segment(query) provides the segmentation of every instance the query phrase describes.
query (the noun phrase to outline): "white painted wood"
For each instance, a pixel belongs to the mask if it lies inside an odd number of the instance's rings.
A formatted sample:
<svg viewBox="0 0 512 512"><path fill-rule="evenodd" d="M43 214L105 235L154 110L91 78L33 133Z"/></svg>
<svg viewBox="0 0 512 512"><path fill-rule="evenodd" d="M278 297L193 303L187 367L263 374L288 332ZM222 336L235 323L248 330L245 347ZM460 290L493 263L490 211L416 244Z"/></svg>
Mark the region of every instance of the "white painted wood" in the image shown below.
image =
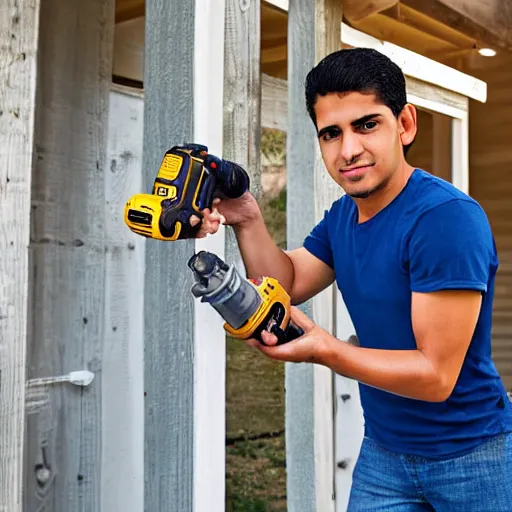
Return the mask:
<svg viewBox="0 0 512 512"><path fill-rule="evenodd" d="M102 375L102 407L103 427L102 431L101 510L109 511L124 510L143 511L144 481L144 390L143 374L144 347L143 343L145 239L128 230L123 219L124 206L126 199L143 190L142 174L143 101L141 96L118 86L113 86L110 95L109 122L107 156L105 169L106 239L105 330Z"/></svg>
<svg viewBox="0 0 512 512"><path fill-rule="evenodd" d="M411 51L388 42L379 40L342 23L342 42L352 47L360 47L373 48L386 55L400 67L405 75L445 88L481 102L485 102L487 97L487 87L485 82Z"/></svg>
<svg viewBox="0 0 512 512"><path fill-rule="evenodd" d="M289 5L289 0L266 0L263 2L278 8L284 11L288 11Z"/></svg>
<svg viewBox="0 0 512 512"><path fill-rule="evenodd" d="M452 180L453 184L465 193L469 193L469 133L468 114L459 118L452 119Z"/></svg>
<svg viewBox="0 0 512 512"><path fill-rule="evenodd" d="M193 463L193 511L199 511L223 512L225 507L225 347L226 338L222 317L209 305L195 300L194 313L194 440ZM224 26L225 4L224 0L195 0L194 71L194 140L207 145L211 154L222 155L224 56ZM218 233L203 240L196 240L195 250L209 250L224 259L225 231L223 227Z"/></svg>
<svg viewBox="0 0 512 512"><path fill-rule="evenodd" d="M30 208L32 172L36 152L34 130L39 17L40 13L39 2L6 0L0 6L0 130L0 366L1 377L0 396L0 512L21 512L23 479L26 359L30 301L29 272Z"/></svg>
<svg viewBox="0 0 512 512"><path fill-rule="evenodd" d="M467 117L467 111L462 109L455 108L449 105L444 104L440 102L434 101L408 93L407 96L407 100L411 103L428 111L440 113L453 118L460 119Z"/></svg>
<svg viewBox="0 0 512 512"><path fill-rule="evenodd" d="M346 512L349 499L353 472L359 453L364 433L364 419L359 394L359 386L357 381L340 375L335 375L335 448L336 474L335 479L336 501L336 512ZM337 309L335 336L341 340L348 340L350 336L355 335L355 330L340 293L336 289L336 311Z"/></svg>

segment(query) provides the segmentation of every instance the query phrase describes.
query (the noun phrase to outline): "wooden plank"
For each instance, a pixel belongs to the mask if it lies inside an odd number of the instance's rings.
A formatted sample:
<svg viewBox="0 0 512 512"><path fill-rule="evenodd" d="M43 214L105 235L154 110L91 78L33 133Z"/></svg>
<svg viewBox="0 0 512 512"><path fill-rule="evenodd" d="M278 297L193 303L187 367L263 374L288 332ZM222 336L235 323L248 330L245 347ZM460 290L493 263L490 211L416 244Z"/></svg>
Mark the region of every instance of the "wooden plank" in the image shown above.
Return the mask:
<svg viewBox="0 0 512 512"><path fill-rule="evenodd" d="M102 465L101 510L143 510L144 480L141 476L144 463L144 441L143 324L145 239L132 233L124 223L123 216L125 200L142 190L142 159L143 103L142 96L128 91L116 85L110 93L108 140L105 179L106 218L105 223L106 250L105 314L102 392Z"/></svg>
<svg viewBox="0 0 512 512"><path fill-rule="evenodd" d="M330 180L323 166L316 142L315 131L304 105L304 83L306 74L325 55L340 48L340 29L342 16L341 3L334 0L323 0L314 3L302 0L290 3L289 18L288 90L289 98L289 125L287 141L287 223L288 245L290 249L300 246L314 224L320 220L324 211L340 194L340 190ZM290 511L315 510L334 511L334 500L333 377L331 370L314 365L298 365L286 364L286 430L288 486L288 507ZM313 299L304 309L311 314L315 322L333 333L335 313L332 287Z"/></svg>
<svg viewBox="0 0 512 512"><path fill-rule="evenodd" d="M145 11L145 0L116 0L115 18L115 22L119 23L143 16Z"/></svg>
<svg viewBox="0 0 512 512"><path fill-rule="evenodd" d="M487 88L485 82L470 76L450 67L411 51L388 42L379 40L343 24L342 29L342 40L344 44L353 47L362 47L373 48L386 55L400 67L405 75L446 89L481 102L486 102Z"/></svg>
<svg viewBox="0 0 512 512"><path fill-rule="evenodd" d="M224 237L222 232L202 242L182 241L167 244L150 240L146 242L145 311L145 510L174 511L178 512L207 509L216 512L224 509L224 423L225 337L220 316L210 306L196 302L188 291L192 284L192 274L186 268L186 262L197 249L209 249L223 257ZM144 150L143 163L145 187L150 189L163 154L173 144L194 141L207 144L213 154L222 154L222 110L223 46L224 6L212 0L189 0L180 4L159 0L148 4L146 12L146 39L144 81L145 98Z"/></svg>
<svg viewBox="0 0 512 512"><path fill-rule="evenodd" d="M306 75L315 64L315 20L316 14L315 3L308 0L294 0L289 4L288 19L288 102L289 107L287 141L287 248L292 249L302 246L303 241L315 223L315 205L311 191L314 190L314 175L311 171L315 165L315 130L306 110L304 99L304 84ZM286 411L285 422L287 474L287 507L289 512L296 512L316 510L314 414L314 372L313 365L303 364L299 365L287 363L285 367ZM311 302L302 308L306 313L311 314Z"/></svg>
<svg viewBox="0 0 512 512"><path fill-rule="evenodd" d="M470 0L402 0L403 3L453 28L478 40L508 50L512 50L512 5L509 1L497 0L488 0L477 2Z"/></svg>
<svg viewBox="0 0 512 512"><path fill-rule="evenodd" d="M35 99L40 3L25 0L19 1L9 0L0 6L0 116L0 243L2 257L0 261L0 348L1 352L0 363L1 384L0 389L0 511L21 512L22 508L23 435L25 416L25 394L26 356L29 315L29 263L30 209L32 169L36 150L34 140Z"/></svg>
<svg viewBox="0 0 512 512"><path fill-rule="evenodd" d="M468 109L468 102L467 97L457 93L411 77L406 77L407 93L416 97L420 97L427 100L445 105L452 108L467 111Z"/></svg>
<svg viewBox="0 0 512 512"><path fill-rule="evenodd" d="M459 119L452 120L452 170L452 183L458 188L464 192L469 194L469 128L468 117L467 115Z"/></svg>
<svg viewBox="0 0 512 512"><path fill-rule="evenodd" d="M265 128L272 128L287 132L288 126L288 97L287 84L286 80L275 78L262 73L261 82L261 126Z"/></svg>
<svg viewBox="0 0 512 512"><path fill-rule="evenodd" d="M114 15L114 1L93 0L86 3L49 0L41 3L39 71L35 134L37 153L32 191L32 232L31 236L33 311L28 358L28 379L57 376L78 370L89 370L96 374L93 384L84 389L68 384L56 384L47 390L48 398L45 406L27 418L24 487L24 510L50 510L57 512L76 510L100 511L101 494L101 450L102 410L101 406L105 281L105 166L108 108Z"/></svg>
<svg viewBox="0 0 512 512"><path fill-rule="evenodd" d="M360 21L372 15L380 12L398 4L399 0L371 0L367 1L357 0L343 0L344 17L352 23Z"/></svg>
<svg viewBox="0 0 512 512"><path fill-rule="evenodd" d="M225 390L226 334L223 328L223 320L210 305L196 301L194 311L194 393L193 510L197 512L204 511L221 512L225 511ZM225 0L195 0L194 66L194 140L207 145L212 154L221 155L223 140L223 108L224 52ZM223 228L216 235L196 242L195 251L208 250L224 258L225 233Z"/></svg>
<svg viewBox="0 0 512 512"><path fill-rule="evenodd" d="M144 299L145 401L145 449L144 453L145 495L144 511L185 512L193 510L193 477L194 321L193 300L191 294L184 293L192 284L191 277L185 266L195 247L194 241L182 241L166 244L148 239L146 246L146 266ZM146 11L145 78L143 181L145 190L150 190L165 151L174 144L193 140L194 80L194 24L195 0L187 0L180 3L156 0L148 3Z"/></svg>

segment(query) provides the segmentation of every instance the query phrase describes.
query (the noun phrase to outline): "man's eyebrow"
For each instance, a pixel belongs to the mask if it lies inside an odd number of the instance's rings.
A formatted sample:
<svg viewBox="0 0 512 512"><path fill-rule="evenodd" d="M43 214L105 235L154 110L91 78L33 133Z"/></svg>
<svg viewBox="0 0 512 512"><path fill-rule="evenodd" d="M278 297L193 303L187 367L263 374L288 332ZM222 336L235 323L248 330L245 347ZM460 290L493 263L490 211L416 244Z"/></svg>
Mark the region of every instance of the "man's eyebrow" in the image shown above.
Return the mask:
<svg viewBox="0 0 512 512"><path fill-rule="evenodd" d="M351 126L358 127L375 118L383 116L379 113L373 113L364 116L351 122ZM317 135L319 138L333 129L337 130L341 129L336 125L330 125L319 130Z"/></svg>

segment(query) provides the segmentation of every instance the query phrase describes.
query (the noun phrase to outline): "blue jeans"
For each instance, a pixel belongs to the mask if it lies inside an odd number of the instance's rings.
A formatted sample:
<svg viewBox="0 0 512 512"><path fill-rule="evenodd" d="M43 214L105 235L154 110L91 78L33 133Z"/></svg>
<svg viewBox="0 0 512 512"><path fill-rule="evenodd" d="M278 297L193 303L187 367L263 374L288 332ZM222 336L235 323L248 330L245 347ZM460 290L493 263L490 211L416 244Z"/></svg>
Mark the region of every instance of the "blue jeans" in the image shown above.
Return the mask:
<svg viewBox="0 0 512 512"><path fill-rule="evenodd" d="M460 457L439 461L416 456L399 455L382 448L369 438L364 438L358 461L354 470L352 488L347 512L417 512L424 511L447 512L512 512L512 432L491 437L474 450Z"/></svg>

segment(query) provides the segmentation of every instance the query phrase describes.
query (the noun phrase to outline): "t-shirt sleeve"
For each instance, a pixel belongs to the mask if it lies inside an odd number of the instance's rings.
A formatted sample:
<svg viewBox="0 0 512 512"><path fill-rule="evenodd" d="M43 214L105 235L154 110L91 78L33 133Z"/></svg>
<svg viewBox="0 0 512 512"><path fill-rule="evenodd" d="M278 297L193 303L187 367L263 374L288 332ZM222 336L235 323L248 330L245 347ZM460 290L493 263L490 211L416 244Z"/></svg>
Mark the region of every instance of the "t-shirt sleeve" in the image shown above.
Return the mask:
<svg viewBox="0 0 512 512"><path fill-rule="evenodd" d="M312 254L332 268L334 268L334 262L331 244L328 231L329 212L326 211L322 220L313 228L311 232L306 238L304 242L304 247Z"/></svg>
<svg viewBox="0 0 512 512"><path fill-rule="evenodd" d="M496 262L494 239L485 213L477 203L467 200L455 199L438 206L422 215L412 232L409 244L409 267L411 292L430 292L448 289L469 289L486 292L492 265Z"/></svg>

